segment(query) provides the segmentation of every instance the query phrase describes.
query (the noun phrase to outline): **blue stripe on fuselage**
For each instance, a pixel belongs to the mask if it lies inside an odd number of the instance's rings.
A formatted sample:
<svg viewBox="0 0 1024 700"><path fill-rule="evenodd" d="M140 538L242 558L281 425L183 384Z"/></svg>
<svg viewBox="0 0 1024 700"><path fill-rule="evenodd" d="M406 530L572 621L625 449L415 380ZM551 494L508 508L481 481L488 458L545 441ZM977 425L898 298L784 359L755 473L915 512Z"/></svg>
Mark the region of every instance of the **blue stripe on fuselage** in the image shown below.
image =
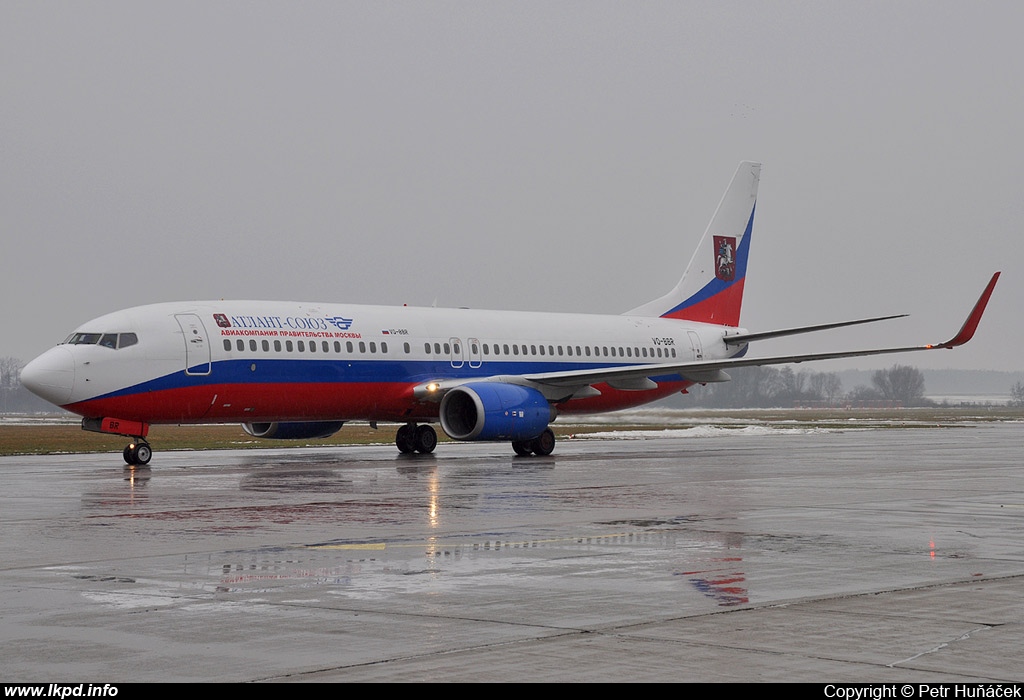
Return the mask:
<svg viewBox="0 0 1024 700"><path fill-rule="evenodd" d="M210 374L199 375L190 374L180 371L95 397L89 400L110 398L190 387L227 384L270 383L389 383L414 384L435 379L466 379L487 377L497 375L522 375L550 372L595 369L636 365L636 362L606 363L599 364L580 362L486 361L479 367L470 367L467 361L461 368L454 367L447 361L427 360L269 359L255 358L214 361ZM678 376L669 374L672 378L664 381L679 381Z"/></svg>

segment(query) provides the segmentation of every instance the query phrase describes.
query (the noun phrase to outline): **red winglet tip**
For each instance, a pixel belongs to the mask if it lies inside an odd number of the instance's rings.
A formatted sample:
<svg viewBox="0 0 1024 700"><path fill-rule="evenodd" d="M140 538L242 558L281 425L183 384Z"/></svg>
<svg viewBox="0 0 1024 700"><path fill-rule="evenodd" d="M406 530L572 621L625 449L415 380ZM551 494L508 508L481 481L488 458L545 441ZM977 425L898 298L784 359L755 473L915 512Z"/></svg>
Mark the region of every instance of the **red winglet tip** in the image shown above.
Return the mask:
<svg viewBox="0 0 1024 700"><path fill-rule="evenodd" d="M1001 273L997 271L993 275L957 335L950 340L934 347L945 348L953 348L964 344L971 340L979 324L995 285Z"/></svg>

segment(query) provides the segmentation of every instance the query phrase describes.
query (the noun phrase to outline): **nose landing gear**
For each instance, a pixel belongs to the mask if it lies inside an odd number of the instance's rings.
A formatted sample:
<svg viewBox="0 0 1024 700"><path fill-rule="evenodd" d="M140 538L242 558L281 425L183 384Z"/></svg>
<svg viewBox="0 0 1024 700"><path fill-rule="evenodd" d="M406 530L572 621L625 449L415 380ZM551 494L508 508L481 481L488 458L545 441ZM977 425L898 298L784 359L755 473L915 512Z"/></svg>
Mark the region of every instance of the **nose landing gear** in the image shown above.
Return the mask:
<svg viewBox="0 0 1024 700"><path fill-rule="evenodd" d="M130 466L144 466L150 462L153 452L151 447L145 438L148 434L150 425L143 422L107 417L101 418L82 418L82 429L87 431L126 436L133 441L123 449L123 460Z"/></svg>
<svg viewBox="0 0 1024 700"><path fill-rule="evenodd" d="M139 440L130 444L124 448L123 455L126 464L133 466L144 466L148 464L152 457L152 449L148 443L143 440Z"/></svg>

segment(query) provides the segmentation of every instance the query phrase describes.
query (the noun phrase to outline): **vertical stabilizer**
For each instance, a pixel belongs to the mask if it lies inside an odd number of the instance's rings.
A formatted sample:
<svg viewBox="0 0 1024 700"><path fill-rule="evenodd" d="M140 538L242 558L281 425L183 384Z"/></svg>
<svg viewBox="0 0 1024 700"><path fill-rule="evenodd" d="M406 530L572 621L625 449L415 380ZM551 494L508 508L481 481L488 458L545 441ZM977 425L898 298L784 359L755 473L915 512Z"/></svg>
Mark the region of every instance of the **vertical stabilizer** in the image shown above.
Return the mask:
<svg viewBox="0 0 1024 700"><path fill-rule="evenodd" d="M730 184L682 277L673 290L664 296L629 311L628 315L655 316L738 327L761 164L752 162L741 162Z"/></svg>

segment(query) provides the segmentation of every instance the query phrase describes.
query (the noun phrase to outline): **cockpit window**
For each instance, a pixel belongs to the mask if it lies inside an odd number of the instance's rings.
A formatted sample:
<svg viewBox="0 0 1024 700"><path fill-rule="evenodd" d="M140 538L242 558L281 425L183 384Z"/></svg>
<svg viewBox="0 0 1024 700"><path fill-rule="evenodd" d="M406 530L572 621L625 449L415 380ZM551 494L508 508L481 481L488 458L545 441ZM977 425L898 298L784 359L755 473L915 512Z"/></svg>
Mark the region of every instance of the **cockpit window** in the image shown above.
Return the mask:
<svg viewBox="0 0 1024 700"><path fill-rule="evenodd" d="M66 342L66 344L77 345L95 344L99 343L101 336L99 333L75 333L70 336Z"/></svg>
<svg viewBox="0 0 1024 700"><path fill-rule="evenodd" d="M64 344L73 345L98 345L113 349L128 347L138 343L138 337L136 333L106 333L102 334L98 333L74 333L65 340Z"/></svg>

